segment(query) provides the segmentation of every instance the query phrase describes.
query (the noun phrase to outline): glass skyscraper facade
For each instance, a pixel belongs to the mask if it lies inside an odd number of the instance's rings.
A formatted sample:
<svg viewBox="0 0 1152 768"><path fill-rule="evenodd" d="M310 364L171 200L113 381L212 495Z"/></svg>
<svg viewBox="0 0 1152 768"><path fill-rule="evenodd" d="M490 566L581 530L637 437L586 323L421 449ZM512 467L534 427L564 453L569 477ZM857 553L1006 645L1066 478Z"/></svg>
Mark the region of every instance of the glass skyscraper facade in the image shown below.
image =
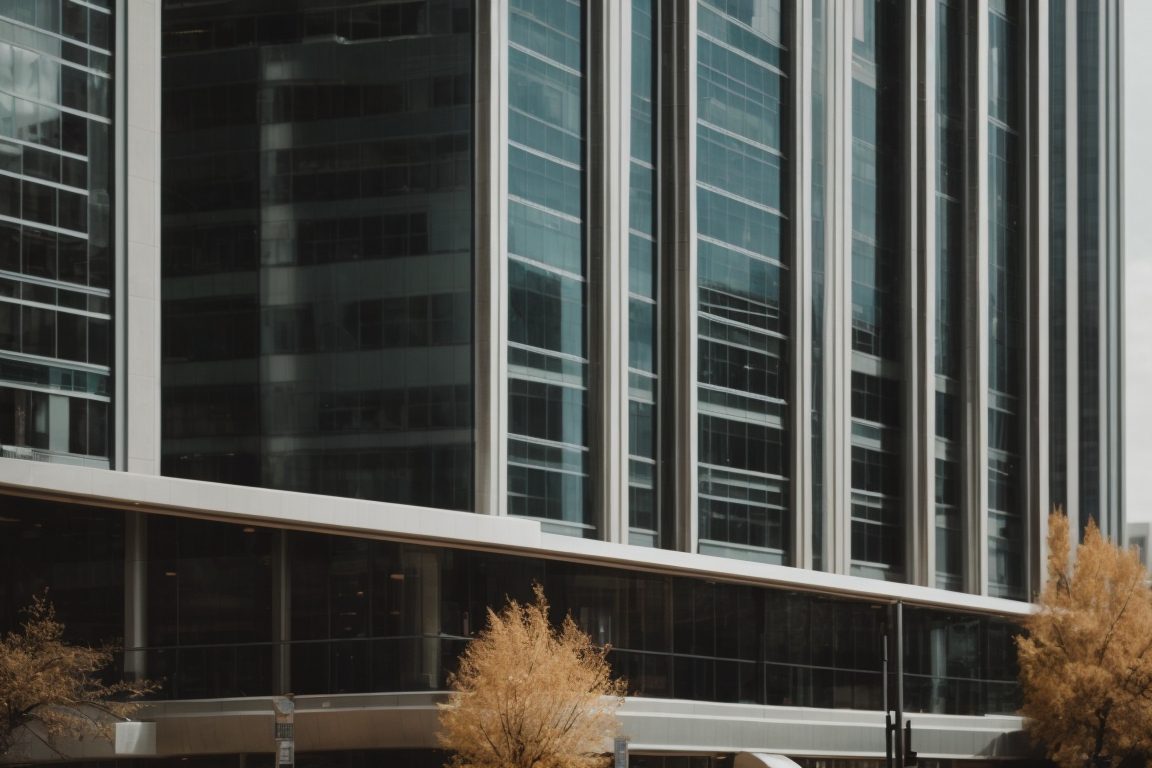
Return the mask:
<svg viewBox="0 0 1152 768"><path fill-rule="evenodd" d="M1013 635L1042 579L1046 516L1054 505L1119 537L1122 526L1119 10L1110 0L495 0L225 0L0 0L0 576L0 632L27 593L49 585L77 639L124 639L124 673L164 679L163 698L196 700L166 710L202 736L257 698L296 690L304 712L323 697L348 727L301 729L310 751L432 747L424 721L486 608L540 580L633 682L626 715L652 753L722 754L779 742L783 754L828 742L825 721L797 709L878 710L884 705L883 648L902 605L906 701L925 716L923 753L977 755L1015 743ZM870 756L883 738L873 712L843 755ZM355 694L387 727L368 724L337 694ZM715 744L717 719L759 728ZM231 735L212 750L250 752ZM986 742L948 742L976 729Z"/></svg>
<svg viewBox="0 0 1152 768"><path fill-rule="evenodd" d="M1049 222L1047 250L1033 232L1065 198L1064 164L1036 177L1026 159L1040 137L1028 106L1046 95L1048 145L1058 153L1069 104L1066 91L1035 85L1038 56L1063 73L1064 7L1040 17L1007 0L981 6L938 0L917 11L891 0L859 0L843 13L776 0L658 4L637 1L615 11L576 1L517 0L488 14L464 2L382 3L284 11L278 6L171 7L164 16L163 472L172 475L540 519L549 531L1019 598L1036 587L1037 565L1026 557L1067 470L1067 339L1038 330L1037 296L1054 312L1069 301L1059 226ZM1085 338L1098 331L1100 259L1083 246L1076 261L1078 356L1098 358ZM1103 177L1093 153L1074 152L1080 191L1078 242L1099 241L1093 194ZM1084 499L1095 495L1099 419L1078 408L1077 486ZM1079 11L1076 83L1101 68L1102 28L1086 4ZM1101 381L1080 367L1075 402L1099 399ZM1035 340L1048 344L1047 392L1029 387L1045 366ZM613 142L623 142L625 169L605 167ZM932 99L916 101L912 84L930 76ZM1102 140L1089 125L1078 132L1080 147ZM603 372L618 363L623 385L608 384ZM675 50L691 58L681 67L664 66ZM478 380L496 396L475 397ZM1037 49L1042 21L1050 46Z"/></svg>
<svg viewBox="0 0 1152 768"><path fill-rule="evenodd" d="M113 121L114 17L112 0L33 2L13 0L0 4L0 443L2 455L53 460L105 468L109 466L113 378Z"/></svg>

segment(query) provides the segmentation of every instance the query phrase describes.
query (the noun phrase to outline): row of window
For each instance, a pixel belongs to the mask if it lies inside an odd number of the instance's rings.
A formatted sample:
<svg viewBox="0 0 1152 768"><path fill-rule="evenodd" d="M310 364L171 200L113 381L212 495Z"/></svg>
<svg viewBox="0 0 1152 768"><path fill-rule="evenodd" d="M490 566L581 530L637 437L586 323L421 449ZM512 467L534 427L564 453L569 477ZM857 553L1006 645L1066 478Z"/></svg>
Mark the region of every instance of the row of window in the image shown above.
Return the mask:
<svg viewBox="0 0 1152 768"><path fill-rule="evenodd" d="M278 653L288 666L291 690L304 694L442 689L466 640L483 627L487 608L502 605L508 596L525 599L535 581L546 587L553 617L569 615L599 643L611 643L614 672L628 677L630 693L649 696L799 706L880 709L883 697L884 606L863 601L561 561L155 516L148 517L144 567L149 584L144 619L147 628L149 675L164 680L162 695L181 699L273 694L272 669ZM120 636L123 630L123 523L119 513L28 500L5 500L5 523L14 534L0 539L0 605L11 605L49 584L65 625L88 641ZM1011 713L1016 708L1015 625L998 617L908 607L904 608L906 709L949 714ZM290 581L274 578L281 569L293 575ZM282 620L272 610L280 603L286 607Z"/></svg>
<svg viewBox="0 0 1152 768"><path fill-rule="evenodd" d="M269 306L261 310L250 297L242 296L169 301L164 306L163 336L166 360L178 361L225 359L272 354L311 354L392 349L456 346L469 344L471 332L471 300L469 294L442 294L401 296L331 304L320 302L282 307Z"/></svg>
<svg viewBox="0 0 1152 768"><path fill-rule="evenodd" d="M316 41L357 42L428 35L465 34L471 29L470 5L460 0L417 0L413 2L381 2L349 4L321 9L311 9L301 12L286 9L281 13L262 13L255 16L227 14L216 16L199 15L185 23L176 12L173 23L166 25L163 46L168 54L199 53L222 49L269 45L281 45Z"/></svg>
<svg viewBox="0 0 1152 768"><path fill-rule="evenodd" d="M163 433L166 438L176 439L197 437L254 436L262 432L271 435L315 435L356 432L385 433L412 430L468 429L472 423L470 389L465 386L444 386L314 391L280 385L253 385L191 386L166 388L164 392Z"/></svg>
<svg viewBox="0 0 1152 768"><path fill-rule="evenodd" d="M24 305L0 299L0 349L32 355L103 366L110 365L110 320L44 307Z"/></svg>
<svg viewBox="0 0 1152 768"><path fill-rule="evenodd" d="M108 402L4 386L0 386L0 446L26 447L54 453L66 453L88 456L105 457L109 455L109 418L110 406Z"/></svg>
<svg viewBox="0 0 1152 768"><path fill-rule="evenodd" d="M0 16L32 26L38 29L108 51L112 46L112 0L96 0L83 4L70 0L0 0ZM41 43L35 47L41 50L52 50L49 45ZM44 35L39 35L39 41L60 39Z"/></svg>

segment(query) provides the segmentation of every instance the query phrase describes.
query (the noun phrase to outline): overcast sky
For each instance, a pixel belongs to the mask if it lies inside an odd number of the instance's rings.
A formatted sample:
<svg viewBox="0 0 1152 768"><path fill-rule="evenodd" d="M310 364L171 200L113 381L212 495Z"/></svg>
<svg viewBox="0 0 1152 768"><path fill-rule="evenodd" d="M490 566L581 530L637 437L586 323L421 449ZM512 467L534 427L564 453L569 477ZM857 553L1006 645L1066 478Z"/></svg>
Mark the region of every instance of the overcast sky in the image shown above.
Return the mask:
<svg viewBox="0 0 1152 768"><path fill-rule="evenodd" d="M1146 138L1152 136L1152 46L1147 45L1152 36L1152 3L1145 0L1128 0L1124 4L1124 93L1125 130L1124 145L1125 220L1126 382L1126 507L1128 520L1152 520L1152 363L1152 142Z"/></svg>

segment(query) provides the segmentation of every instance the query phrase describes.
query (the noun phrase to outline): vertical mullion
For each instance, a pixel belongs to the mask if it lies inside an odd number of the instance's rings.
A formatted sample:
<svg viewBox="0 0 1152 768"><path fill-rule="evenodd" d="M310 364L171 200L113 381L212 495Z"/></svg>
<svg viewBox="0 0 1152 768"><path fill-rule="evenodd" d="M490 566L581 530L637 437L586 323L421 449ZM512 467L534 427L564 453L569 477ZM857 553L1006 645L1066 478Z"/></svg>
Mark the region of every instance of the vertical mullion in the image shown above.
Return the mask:
<svg viewBox="0 0 1152 768"><path fill-rule="evenodd" d="M1024 108L1028 150L1025 154L1027 168L1026 205L1027 212L1026 247L1029 304L1027 317L1044 318L1049 316L1049 167L1049 30L1048 3L1035 0L1027 8L1026 32L1027 60L1023 80L1029 90L1029 98ZM1043 582L1045 560L1037 543L1046 539L1050 489L1050 419L1049 398L1050 356L1046 323L1030 322L1028 326L1028 367L1025 414L1029 415L1023 460L1027 472L1024 543L1031 559L1025 571L1024 595L1031 596Z"/></svg>
<svg viewBox="0 0 1152 768"><path fill-rule="evenodd" d="M907 534L903 540L906 582L917 584L927 584L925 549L925 516L927 507L920 502L926 479L924 456L929 436L923 429L923 411L926 401L921 381L928 362L923 356L922 342L927 330L923 324L924 301L921 297L921 263L919 245L919 213L923 204L921 197L927 186L921 181L922 159L919 148L923 142L919 131L921 54L927 49L920 25L919 2L906 2L903 7L906 45L904 61L903 127L903 208L905 216L901 241L905 276L901 288L905 380L902 425L902 436L906 469L901 500Z"/></svg>
<svg viewBox="0 0 1152 768"><path fill-rule="evenodd" d="M475 492L474 509L481 514L507 515L507 456L508 428L506 403L508 395L507 319L508 291L504 250L507 240L508 142L508 0L482 0L476 13L474 146L473 168L475 180L474 225L476 255L474 316L475 320L474 351L475 384L474 411L476 449L474 453Z"/></svg>
<svg viewBox="0 0 1152 768"><path fill-rule="evenodd" d="M677 0L660 4L659 114L659 177L657 194L661 211L657 241L661 328L660 385L657 404L661 434L660 461L669 471L659 471L661 507L669 507L673 530L665 537L664 545L683 551L696 551L698 535L697 441L698 433L696 394L697 350L695 145L697 48L695 0Z"/></svg>
<svg viewBox="0 0 1152 768"><path fill-rule="evenodd" d="M966 242L968 273L966 277L966 337L974 342L966 345L968 355L965 386L965 402L967 458L965 470L966 507L971 513L966 550L970 552L967 573L968 591L983 595L988 592L988 425L989 341L987 331L989 311L988 196L988 65L989 43L988 0L976 0L967 4L970 28L969 41L968 133L976 139L967 143L968 190L967 201L968 236Z"/></svg>
<svg viewBox="0 0 1152 768"><path fill-rule="evenodd" d="M1079 530L1079 447L1080 443L1079 404L1079 246L1079 170L1077 161L1079 138L1078 60L1077 9L1078 0L1065 0L1064 79L1065 102L1064 117L1064 153L1060 161L1064 165L1065 188L1064 244L1065 270L1064 282L1065 286L1065 405L1063 417L1065 424L1065 512Z"/></svg>
<svg viewBox="0 0 1152 768"><path fill-rule="evenodd" d="M630 143L629 125L631 77L631 3L595 0L598 23L589 30L589 38L602 41L590 48L597 60L590 62L589 92L594 104L591 142L594 148L589 170L591 216L602 225L589 227L593 258L593 288L599 300L591 303L590 310L598 315L599 332L592 335L591 351L599 360L598 392L592 400L597 418L596 431L598 443L593 463L602 538L619 543L628 542L629 515L628 474L629 459L628 360L629 297L628 258Z"/></svg>
<svg viewBox="0 0 1152 768"><path fill-rule="evenodd" d="M841 12L828 15L831 29L829 80L829 128L831 135L831 151L829 155L829 216L832 236L828 239L826 284L828 301L829 355L827 390L830 394L830 428L826 464L829 493L829 571L849 574L851 555L851 514L850 497L851 475L851 348L852 305L851 288L852 224L851 212L852 158L852 58L853 42L851 13Z"/></svg>
<svg viewBox="0 0 1152 768"><path fill-rule="evenodd" d="M791 89L790 96L792 119L791 165L796 170L791 177L793 259L791 273L791 334L790 347L794 363L791 367L790 441L795 459L790 466L792 536L790 546L790 562L797 567L811 568L813 564L812 540L813 514L811 469L812 465L812 313L812 192L809 175L812 141L812 0L796 0L790 14Z"/></svg>
<svg viewBox="0 0 1152 768"><path fill-rule="evenodd" d="M937 36L937 0L921 0L919 17L920 63L923 93L919 101L921 107L919 141L921 148L919 175L921 187L918 199L920 225L918 235L920 262L918 339L920 364L917 374L911 379L921 398L917 430L923 438L915 459L920 480L917 496L913 497L913 514L919 511L921 530L913 548L920 547L922 552L920 583L936 587L936 515L935 511L936 457L936 340L937 223L936 216L938 191L936 181L938 140L937 107L939 75L937 70L936 53L945 42Z"/></svg>

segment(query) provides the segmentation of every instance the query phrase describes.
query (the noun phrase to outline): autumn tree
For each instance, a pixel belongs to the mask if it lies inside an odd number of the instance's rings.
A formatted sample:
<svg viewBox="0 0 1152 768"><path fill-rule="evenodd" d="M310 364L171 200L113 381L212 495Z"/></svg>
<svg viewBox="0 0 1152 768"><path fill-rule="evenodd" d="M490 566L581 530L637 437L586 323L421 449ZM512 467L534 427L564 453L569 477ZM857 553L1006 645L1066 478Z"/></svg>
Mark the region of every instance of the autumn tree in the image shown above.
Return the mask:
<svg viewBox="0 0 1152 768"><path fill-rule="evenodd" d="M1047 579L1037 610L1025 622L1026 634L1017 638L1024 715L1033 739L1044 746L1050 759L1062 768L1101 768L1142 765L1152 752L1152 600L1145 570L1134 551L1124 550L1106 540L1091 521L1071 563L1068 519L1057 511L1049 519Z"/></svg>
<svg viewBox="0 0 1152 768"><path fill-rule="evenodd" d="M500 613L488 610L488 628L470 642L460 659L459 671L450 678L452 692L448 703L440 706L440 744L455 752L454 765L460 768L599 768L609 761L606 751L616 730L615 712L625 692L625 681L612 679L605 648L595 646L588 635L579 629L569 615L557 630L548 621L548 605L541 585L534 585L534 603L522 604L512 599Z"/></svg>
<svg viewBox="0 0 1152 768"><path fill-rule="evenodd" d="M56 618L54 606L45 595L40 595L25 609L22 626L0 639L0 756L8 754L21 730L44 742L53 752L61 753L54 743L57 738L110 737L115 720L127 718L141 705L131 700L147 693L155 687L149 682L104 683L97 675L113 661L113 648L93 648L69 644L64 639L64 625Z"/></svg>

